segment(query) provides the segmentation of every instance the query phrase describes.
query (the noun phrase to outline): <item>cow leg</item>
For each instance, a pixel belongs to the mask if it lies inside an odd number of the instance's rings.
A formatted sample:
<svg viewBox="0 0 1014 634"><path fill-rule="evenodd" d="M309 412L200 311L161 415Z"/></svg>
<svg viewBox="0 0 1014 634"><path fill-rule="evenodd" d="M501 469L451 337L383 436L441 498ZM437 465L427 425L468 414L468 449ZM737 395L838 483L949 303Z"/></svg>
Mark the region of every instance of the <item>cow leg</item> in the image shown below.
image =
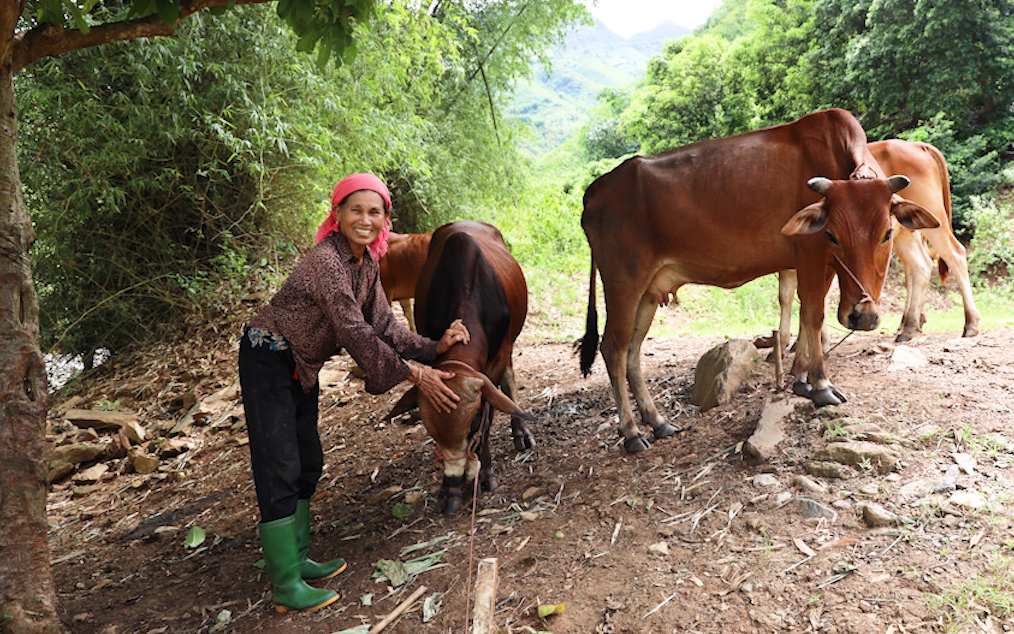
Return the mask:
<svg viewBox="0 0 1014 634"><path fill-rule="evenodd" d="M954 276L963 299L965 322L963 333L963 337L972 337L977 335L979 331L978 327L980 316L972 296L965 249L948 227L942 226L938 228L922 230L927 239L940 257L947 265Z"/></svg>
<svg viewBox="0 0 1014 634"><path fill-rule="evenodd" d="M630 351L627 357L627 375L630 386L638 406L642 422L650 425L654 431L654 437L658 439L672 436L683 430L680 426L669 423L658 411L644 381L640 362L641 346L651 324L656 310L657 304L653 298L645 296L640 302L632 335Z"/></svg>
<svg viewBox="0 0 1014 634"><path fill-rule="evenodd" d="M481 410L480 427L477 433L481 433L478 451L478 455L480 466L478 474L481 489L487 491L494 491L498 485L493 469L489 444L489 437L491 428L493 412L492 407L487 403L483 403Z"/></svg>
<svg viewBox="0 0 1014 634"><path fill-rule="evenodd" d="M846 402L846 398L828 379L825 372L821 339L821 332L824 322L824 302L831 280L810 274L806 276L799 275L799 293L801 302L800 315L800 331L796 354L791 372L796 378L793 388L795 394L809 398L818 406L833 405Z"/></svg>
<svg viewBox="0 0 1014 634"><path fill-rule="evenodd" d="M932 259L919 233L906 229L895 223L896 233L894 243L895 250L904 267L907 294L905 307L899 332L895 339L898 343L909 341L919 333L925 320L923 312L932 269Z"/></svg>
<svg viewBox="0 0 1014 634"><path fill-rule="evenodd" d="M463 439L457 448L438 447L443 460L444 471L442 484L438 497L437 510L447 515L453 514L460 508L463 497L463 484L470 479L468 475L475 477L474 468L474 461L470 460L467 454L467 439ZM470 474L465 472L470 470Z"/></svg>
<svg viewBox="0 0 1014 634"><path fill-rule="evenodd" d="M412 332L417 332L412 306L412 301L411 297L406 299L399 299L398 301L402 308L403 313L407 320L409 328Z"/></svg>
<svg viewBox="0 0 1014 634"><path fill-rule="evenodd" d="M527 426L524 420L516 416L511 416L511 427L514 446L517 451L523 451L534 448L536 445L533 435ZM500 384L501 389L508 398L516 403L516 389L512 367L508 365Z"/></svg>
<svg viewBox="0 0 1014 634"><path fill-rule="evenodd" d="M624 448L631 453L647 450L651 447L646 435L642 434L634 422L629 399L627 393L627 377L628 359L633 328L633 314L623 306L610 306L610 294L606 293L607 314L606 322L600 346L600 350L608 372L619 419L619 432L624 439Z"/></svg>

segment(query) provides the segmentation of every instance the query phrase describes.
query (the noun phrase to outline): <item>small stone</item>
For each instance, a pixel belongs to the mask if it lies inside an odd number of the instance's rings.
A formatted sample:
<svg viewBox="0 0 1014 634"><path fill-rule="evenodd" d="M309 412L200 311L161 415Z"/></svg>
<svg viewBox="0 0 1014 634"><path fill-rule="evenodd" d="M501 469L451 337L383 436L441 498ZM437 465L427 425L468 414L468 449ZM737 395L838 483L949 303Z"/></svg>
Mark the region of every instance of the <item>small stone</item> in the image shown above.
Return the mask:
<svg viewBox="0 0 1014 634"><path fill-rule="evenodd" d="M873 496L877 495L880 491L880 487L876 484L867 484L860 488L860 494L868 496Z"/></svg>
<svg viewBox="0 0 1014 634"><path fill-rule="evenodd" d="M837 515L833 509L811 499L799 497L795 501L802 515L807 518L833 518Z"/></svg>
<svg viewBox="0 0 1014 634"><path fill-rule="evenodd" d="M98 463L76 474L71 479L76 482L98 482L109 471L109 467L104 463Z"/></svg>
<svg viewBox="0 0 1014 634"><path fill-rule="evenodd" d="M822 484L802 475L796 475L793 482L800 488L811 493L826 493L826 487Z"/></svg>
<svg viewBox="0 0 1014 634"><path fill-rule="evenodd" d="M899 517L894 513L875 503L864 503L862 507L863 520L869 527L880 527L897 525L900 521Z"/></svg>
<svg viewBox="0 0 1014 634"><path fill-rule="evenodd" d="M753 481L754 486L763 487L774 486L778 484L778 480L773 474L763 473L754 476Z"/></svg>
<svg viewBox="0 0 1014 634"><path fill-rule="evenodd" d="M649 551L656 554L665 555L669 555L669 549L668 545L664 540L655 544L649 545Z"/></svg>

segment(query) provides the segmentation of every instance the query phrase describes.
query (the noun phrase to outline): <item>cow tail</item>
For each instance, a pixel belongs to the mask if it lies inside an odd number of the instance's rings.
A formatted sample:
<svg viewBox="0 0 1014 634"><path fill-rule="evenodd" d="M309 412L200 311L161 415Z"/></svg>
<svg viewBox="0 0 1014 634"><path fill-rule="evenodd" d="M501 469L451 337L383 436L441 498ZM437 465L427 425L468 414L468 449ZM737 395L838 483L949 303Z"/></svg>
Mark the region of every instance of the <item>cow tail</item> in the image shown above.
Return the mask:
<svg viewBox="0 0 1014 634"><path fill-rule="evenodd" d="M596 299L596 279L597 267L592 256L589 289L589 301L586 324L586 331L582 339L578 342L580 349L580 363L583 376L587 377L590 372L598 350L599 338Z"/></svg>
<svg viewBox="0 0 1014 634"><path fill-rule="evenodd" d="M930 151L938 167L943 185L942 197L947 218L948 228L953 233L951 193L949 181L949 171L945 160L942 154L938 151ZM948 279L949 267L942 257L937 257L938 265L938 271L941 284L945 283Z"/></svg>

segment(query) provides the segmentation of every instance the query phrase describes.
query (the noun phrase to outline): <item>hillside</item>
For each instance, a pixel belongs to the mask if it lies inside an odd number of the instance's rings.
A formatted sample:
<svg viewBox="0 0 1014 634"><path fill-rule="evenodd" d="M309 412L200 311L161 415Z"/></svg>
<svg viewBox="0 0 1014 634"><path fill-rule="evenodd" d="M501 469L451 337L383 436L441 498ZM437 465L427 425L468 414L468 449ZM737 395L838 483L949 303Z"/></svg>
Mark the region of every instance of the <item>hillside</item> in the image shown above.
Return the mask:
<svg viewBox="0 0 1014 634"><path fill-rule="evenodd" d="M640 77L649 58L663 49L665 42L689 34L691 30L667 21L650 30L625 39L597 20L594 26L582 28L568 36L563 46L551 54L551 69L539 69L533 79L518 86L515 96L514 111L520 119L531 127L534 133L528 148L534 155L541 155L556 147L577 133L586 120L588 110L596 105L596 98L603 88L626 86Z"/></svg>

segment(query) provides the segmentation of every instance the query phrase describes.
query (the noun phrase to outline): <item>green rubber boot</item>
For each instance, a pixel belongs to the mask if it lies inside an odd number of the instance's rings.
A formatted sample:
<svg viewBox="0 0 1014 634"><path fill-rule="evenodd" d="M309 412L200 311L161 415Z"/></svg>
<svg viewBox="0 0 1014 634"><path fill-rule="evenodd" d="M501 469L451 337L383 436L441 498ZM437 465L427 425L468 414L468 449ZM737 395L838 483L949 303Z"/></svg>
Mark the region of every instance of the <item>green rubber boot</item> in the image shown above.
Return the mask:
<svg viewBox="0 0 1014 634"><path fill-rule="evenodd" d="M331 561L318 563L307 557L310 544L310 520L309 499L302 499L297 502L294 524L302 578L306 582L316 582L332 578L344 571L347 567L346 561L340 557Z"/></svg>
<svg viewBox="0 0 1014 634"><path fill-rule="evenodd" d="M334 590L311 587L304 582L300 574L300 559L296 539L294 515L281 519L259 524L258 527L268 574L273 588L273 601L277 612L286 612L290 610L312 611L317 610L337 601L340 597Z"/></svg>

